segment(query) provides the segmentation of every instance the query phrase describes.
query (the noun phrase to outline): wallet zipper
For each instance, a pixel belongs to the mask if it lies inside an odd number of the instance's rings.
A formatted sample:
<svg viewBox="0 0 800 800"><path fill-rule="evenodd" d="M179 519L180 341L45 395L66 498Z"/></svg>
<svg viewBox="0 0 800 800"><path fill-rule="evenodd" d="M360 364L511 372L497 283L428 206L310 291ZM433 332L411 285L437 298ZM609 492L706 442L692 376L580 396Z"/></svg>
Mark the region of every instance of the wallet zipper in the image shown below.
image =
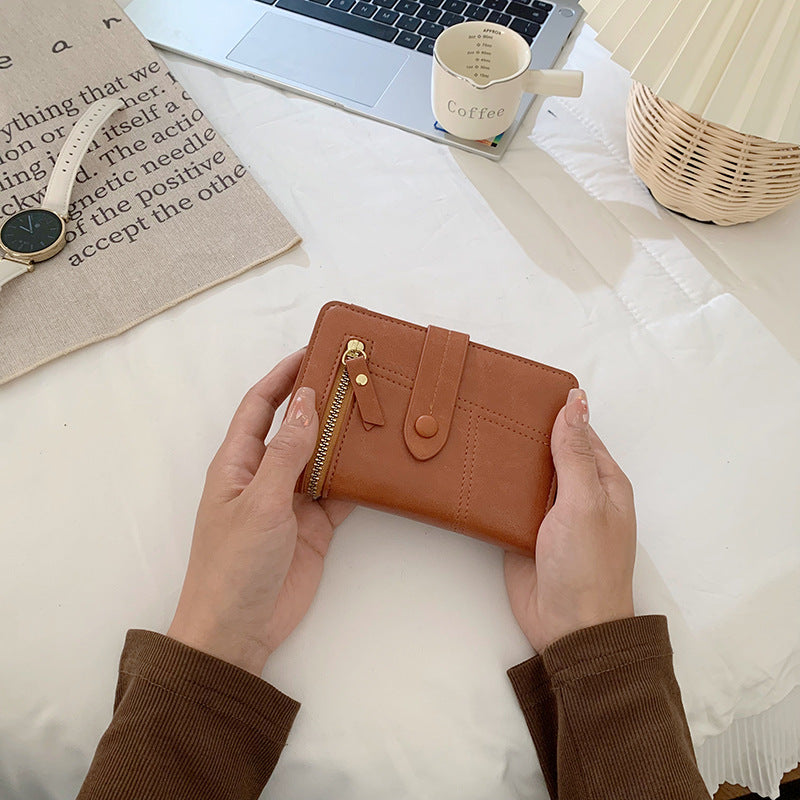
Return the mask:
<svg viewBox="0 0 800 800"><path fill-rule="evenodd" d="M350 339L342 357L335 384L335 389L331 394L323 416L318 444L311 464L309 478L306 492L314 501L321 496L321 492L333 452L341 430L341 424L349 408L352 395L352 385L346 364L352 358L363 358L366 362L365 347L364 343L356 339Z"/></svg>

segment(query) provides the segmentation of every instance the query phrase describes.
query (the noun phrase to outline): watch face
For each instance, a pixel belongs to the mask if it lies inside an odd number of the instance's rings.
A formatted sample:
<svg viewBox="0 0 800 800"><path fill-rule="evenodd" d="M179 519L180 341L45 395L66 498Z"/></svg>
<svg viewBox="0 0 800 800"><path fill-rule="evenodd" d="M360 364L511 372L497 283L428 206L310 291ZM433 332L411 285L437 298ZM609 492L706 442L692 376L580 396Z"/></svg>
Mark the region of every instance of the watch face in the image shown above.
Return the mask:
<svg viewBox="0 0 800 800"><path fill-rule="evenodd" d="M43 209L34 209L17 213L6 221L0 230L0 241L5 249L19 253L32 254L46 249L58 241L64 228L63 219L53 212Z"/></svg>

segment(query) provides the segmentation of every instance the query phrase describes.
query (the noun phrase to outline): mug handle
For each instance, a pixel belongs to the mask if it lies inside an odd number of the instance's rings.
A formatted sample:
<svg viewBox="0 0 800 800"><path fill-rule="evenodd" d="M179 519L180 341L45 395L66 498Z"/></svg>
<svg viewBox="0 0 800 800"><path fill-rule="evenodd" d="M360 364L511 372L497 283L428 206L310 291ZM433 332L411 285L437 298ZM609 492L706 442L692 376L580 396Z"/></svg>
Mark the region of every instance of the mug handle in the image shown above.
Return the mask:
<svg viewBox="0 0 800 800"><path fill-rule="evenodd" d="M583 72L575 70L548 70L528 70L524 77L524 92L545 96L580 97L583 87Z"/></svg>

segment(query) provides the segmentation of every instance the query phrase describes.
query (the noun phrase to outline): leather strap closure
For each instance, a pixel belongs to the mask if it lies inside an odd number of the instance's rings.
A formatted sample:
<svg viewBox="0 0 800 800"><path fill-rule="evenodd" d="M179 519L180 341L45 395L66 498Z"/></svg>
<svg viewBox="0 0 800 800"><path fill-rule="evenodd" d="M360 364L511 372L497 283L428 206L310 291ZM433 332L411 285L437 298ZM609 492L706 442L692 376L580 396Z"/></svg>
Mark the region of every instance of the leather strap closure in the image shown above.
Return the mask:
<svg viewBox="0 0 800 800"><path fill-rule="evenodd" d="M429 325L427 332L404 425L404 438L410 452L417 460L428 460L440 452L448 438L469 343L469 337L465 334Z"/></svg>
<svg viewBox="0 0 800 800"><path fill-rule="evenodd" d="M345 364L354 393L363 424L366 430L370 430L375 426L381 426L385 423L381 406L374 386L374 382L368 368L367 360L364 356L347 359Z"/></svg>

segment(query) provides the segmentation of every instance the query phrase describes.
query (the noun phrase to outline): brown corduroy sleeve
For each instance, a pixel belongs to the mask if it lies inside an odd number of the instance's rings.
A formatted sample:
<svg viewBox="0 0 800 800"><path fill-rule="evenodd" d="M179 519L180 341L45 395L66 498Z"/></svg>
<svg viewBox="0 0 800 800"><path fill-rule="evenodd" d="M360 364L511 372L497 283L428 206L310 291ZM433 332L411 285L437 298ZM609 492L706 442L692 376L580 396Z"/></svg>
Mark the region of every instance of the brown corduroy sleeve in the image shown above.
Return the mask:
<svg viewBox="0 0 800 800"><path fill-rule="evenodd" d="M674 674L666 618L662 616L644 616L612 622L575 632L553 643L538 656L510 669L508 673L535 744L552 800L642 800L710 800L698 770L679 689Z"/></svg>
<svg viewBox="0 0 800 800"><path fill-rule="evenodd" d="M278 760L300 705L261 679L233 665L154 632L132 629L127 636L120 663L114 716L99 745L77 800L217 800L255 800L261 793Z"/></svg>

